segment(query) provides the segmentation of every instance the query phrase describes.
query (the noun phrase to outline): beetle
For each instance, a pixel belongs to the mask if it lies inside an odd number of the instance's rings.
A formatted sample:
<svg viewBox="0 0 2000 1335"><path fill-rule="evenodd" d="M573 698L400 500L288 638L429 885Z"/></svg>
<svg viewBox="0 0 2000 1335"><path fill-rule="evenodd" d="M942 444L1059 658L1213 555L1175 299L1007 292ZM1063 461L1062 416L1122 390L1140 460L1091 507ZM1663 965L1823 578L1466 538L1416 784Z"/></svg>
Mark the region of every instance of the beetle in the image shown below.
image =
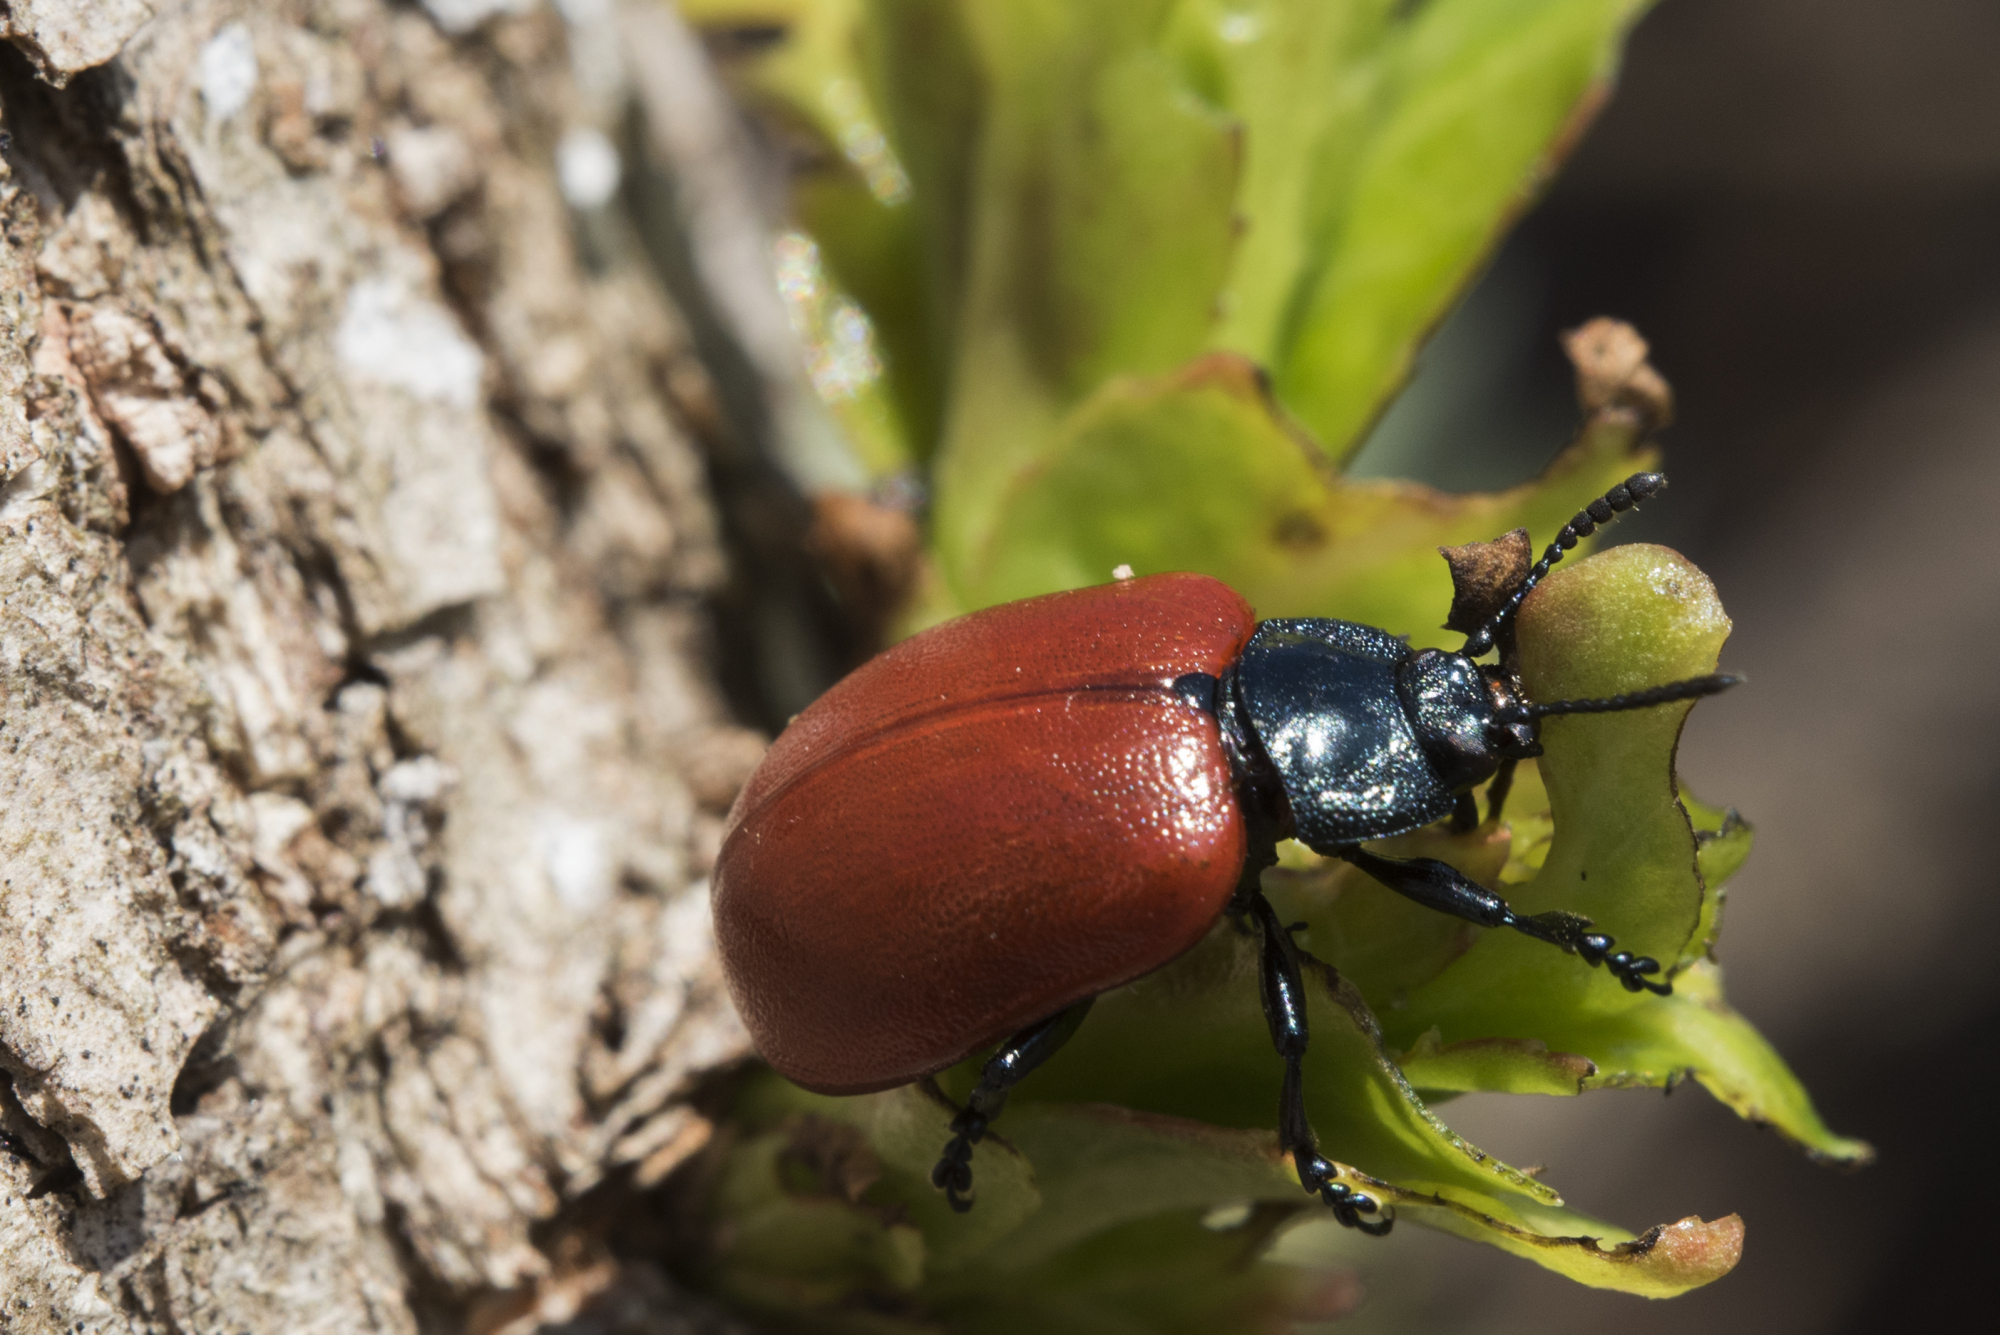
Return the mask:
<svg viewBox="0 0 2000 1335"><path fill-rule="evenodd" d="M992 607L924 631L863 664L787 725L732 806L711 885L717 941L730 991L760 1052L782 1075L815 1092L856 1095L920 1080L994 1045L932 1176L956 1210L970 1208L971 1156L1016 1084L1073 1035L1097 995L1157 969L1196 945L1225 913L1261 932L1260 985L1272 1041L1284 1065L1278 1135L1304 1186L1350 1227L1386 1233L1394 1218L1320 1155L1303 1099L1302 1061L1310 1038L1297 947L1259 887L1280 839L1292 836L1425 906L1486 927L1512 928L1605 968L1631 991L1671 992L1657 961L1624 951L1579 914L1516 915L1501 897L1438 860L1384 858L1362 845L1449 818L1464 829L1479 821L1474 787L1489 780L1489 812L1497 820L1517 762L1540 754L1540 718L1644 708L1722 691L1736 679L1712 674L1605 699L1531 702L1521 684L1513 621L1524 597L1579 540L1664 487L1662 475L1640 472L1579 511L1525 575L1526 545L1498 587L1474 597L1461 571L1451 626L1468 634L1460 651L1416 650L1384 630L1324 617L1258 621L1239 594L1206 575L1159 574Z"/></svg>

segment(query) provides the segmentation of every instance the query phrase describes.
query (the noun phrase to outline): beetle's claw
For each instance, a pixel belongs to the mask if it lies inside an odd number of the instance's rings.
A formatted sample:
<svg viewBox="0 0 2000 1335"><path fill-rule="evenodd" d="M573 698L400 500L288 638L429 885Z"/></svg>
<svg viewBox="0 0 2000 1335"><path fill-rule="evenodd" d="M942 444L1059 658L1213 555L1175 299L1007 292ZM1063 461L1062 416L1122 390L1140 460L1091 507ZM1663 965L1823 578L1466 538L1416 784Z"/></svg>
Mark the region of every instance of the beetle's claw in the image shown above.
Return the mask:
<svg viewBox="0 0 2000 1335"><path fill-rule="evenodd" d="M954 1179L944 1184L942 1188L953 1211L960 1214L969 1213L973 1206L975 1198L971 1192L971 1174L968 1167L962 1166Z"/></svg>
<svg viewBox="0 0 2000 1335"><path fill-rule="evenodd" d="M971 1160L972 1144L964 1135L952 1138L931 1173L932 1186L945 1193L952 1209L958 1213L968 1212L973 1205Z"/></svg>
<svg viewBox="0 0 2000 1335"><path fill-rule="evenodd" d="M985 1135L988 1124L986 1118L968 1108L960 1111L951 1124L954 1134L931 1173L932 1186L945 1193L954 1212L965 1213L973 1206L971 1161L975 1144Z"/></svg>
<svg viewBox="0 0 2000 1335"><path fill-rule="evenodd" d="M1630 952L1621 951L1607 958L1605 964L1608 970L1630 992L1648 991L1663 997L1672 993L1671 979L1655 980L1647 976L1661 972L1661 966L1657 960L1646 956L1635 956Z"/></svg>
<svg viewBox="0 0 2000 1335"><path fill-rule="evenodd" d="M1336 1169L1331 1162L1315 1154L1300 1164L1302 1185L1308 1194L1317 1194L1332 1211L1339 1223L1372 1236L1384 1236L1390 1232L1395 1222L1393 1213L1386 1210L1372 1195L1355 1190L1339 1180ZM1380 1214L1379 1220L1363 1218Z"/></svg>
<svg viewBox="0 0 2000 1335"><path fill-rule="evenodd" d="M1649 991L1662 997L1672 993L1672 980L1655 980L1648 976L1660 973L1661 964L1650 956L1636 956L1630 951L1612 951L1616 939L1604 934L1592 933L1579 938L1575 947L1580 956L1593 966L1601 965L1630 992Z"/></svg>
<svg viewBox="0 0 2000 1335"><path fill-rule="evenodd" d="M1336 1216L1342 1224L1373 1237L1387 1236L1392 1230L1396 1221L1393 1213L1384 1211L1371 1196L1355 1192L1345 1211L1336 1208ZM1379 1219L1362 1218L1378 1212L1382 1213Z"/></svg>

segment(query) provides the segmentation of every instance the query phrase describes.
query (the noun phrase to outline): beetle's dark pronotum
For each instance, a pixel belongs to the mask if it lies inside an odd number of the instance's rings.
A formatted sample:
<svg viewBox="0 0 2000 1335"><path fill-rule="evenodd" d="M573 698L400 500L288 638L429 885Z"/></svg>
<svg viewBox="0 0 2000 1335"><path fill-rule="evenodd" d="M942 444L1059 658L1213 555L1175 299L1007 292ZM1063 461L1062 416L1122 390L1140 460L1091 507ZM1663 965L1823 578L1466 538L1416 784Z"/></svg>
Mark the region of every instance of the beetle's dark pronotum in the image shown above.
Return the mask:
<svg viewBox="0 0 2000 1335"><path fill-rule="evenodd" d="M1580 511L1534 565L1452 610L1461 651L1418 650L1380 629L1327 618L1256 620L1239 595L1203 575L1158 575L990 608L919 634L864 665L790 723L739 798L731 814L713 886L718 941L732 993L763 1055L785 1076L820 1093L862 1093L919 1080L997 1043L932 1175L956 1209L970 1207L973 1153L1015 1085L1074 1034L1095 996L1179 957L1226 912L1260 931L1263 1009L1284 1068L1278 1130L1303 1184L1349 1226L1385 1233L1393 1221L1380 1201L1343 1183L1318 1149L1303 1098L1302 1064L1310 1036L1296 947L1259 886L1282 838L1294 837L1423 905L1485 927L1511 928L1605 968L1630 991L1670 992L1658 961L1626 951L1575 913L1516 914L1502 898L1439 860L1384 858L1361 845L1449 818L1463 828L1478 823L1475 787L1488 782L1489 813L1499 817L1517 761L1540 754L1539 721L1549 716L1640 709L1718 692L1736 679L1712 674L1603 699L1530 701L1520 681L1514 622L1524 597L1578 540L1661 489L1663 477L1642 472Z"/></svg>

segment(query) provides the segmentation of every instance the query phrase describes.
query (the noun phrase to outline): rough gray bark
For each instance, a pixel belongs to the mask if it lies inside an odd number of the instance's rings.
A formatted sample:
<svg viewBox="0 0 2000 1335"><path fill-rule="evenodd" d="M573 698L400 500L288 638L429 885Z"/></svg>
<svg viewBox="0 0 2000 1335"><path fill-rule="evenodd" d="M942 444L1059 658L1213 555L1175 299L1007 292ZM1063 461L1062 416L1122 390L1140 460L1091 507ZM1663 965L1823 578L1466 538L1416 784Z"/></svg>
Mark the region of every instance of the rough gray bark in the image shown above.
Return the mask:
<svg viewBox="0 0 2000 1335"><path fill-rule="evenodd" d="M689 426L713 420L712 396L680 323L603 188L604 152L626 108L612 5L497 0L32 3L0 10L7 171L0 179L0 1142L0 1331L524 1331L586 1314L602 1329L671 1330L707 1322L659 1269L609 1250L603 1204L656 1187L710 1132L689 1094L746 1050L709 952L705 881L725 808L760 744L728 723L705 664L702 601L724 568Z"/></svg>

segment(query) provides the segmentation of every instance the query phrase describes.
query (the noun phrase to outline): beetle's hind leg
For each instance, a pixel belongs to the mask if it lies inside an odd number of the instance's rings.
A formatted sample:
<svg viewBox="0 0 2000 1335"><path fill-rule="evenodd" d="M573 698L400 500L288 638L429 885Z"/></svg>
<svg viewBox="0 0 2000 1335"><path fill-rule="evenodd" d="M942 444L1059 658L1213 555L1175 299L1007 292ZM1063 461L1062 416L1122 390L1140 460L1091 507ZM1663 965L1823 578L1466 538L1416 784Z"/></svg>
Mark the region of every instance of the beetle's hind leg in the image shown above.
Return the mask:
<svg viewBox="0 0 2000 1335"><path fill-rule="evenodd" d="M1576 914L1557 911L1525 916L1515 914L1503 898L1475 883L1444 862L1423 858L1404 860L1383 858L1356 847L1337 850L1338 855L1387 887L1427 907L1486 927L1508 927L1576 954L1593 966L1604 966L1629 992L1648 991L1661 996L1672 994L1672 981L1651 977L1661 972L1660 963L1652 958L1614 949L1615 941L1610 935L1590 931L1591 920Z"/></svg>
<svg viewBox="0 0 2000 1335"><path fill-rule="evenodd" d="M1320 1154L1304 1103L1302 1065L1309 1037L1305 994L1291 930L1281 924L1268 901L1260 892L1247 906L1264 933L1260 972L1264 1008L1275 1049L1286 1064L1279 1116L1280 1149L1292 1156L1302 1185L1309 1194L1318 1194L1343 1225L1377 1236L1388 1233L1395 1222L1375 1198L1341 1183L1334 1165Z"/></svg>
<svg viewBox="0 0 2000 1335"><path fill-rule="evenodd" d="M983 1139L1005 1104L1011 1089L1058 1050L1076 1031L1094 1002L1094 996L1013 1035L984 1065L979 1082L951 1123L952 1136L931 1174L932 1185L945 1192L953 1211L964 1213L973 1206L971 1162L974 1146Z"/></svg>

